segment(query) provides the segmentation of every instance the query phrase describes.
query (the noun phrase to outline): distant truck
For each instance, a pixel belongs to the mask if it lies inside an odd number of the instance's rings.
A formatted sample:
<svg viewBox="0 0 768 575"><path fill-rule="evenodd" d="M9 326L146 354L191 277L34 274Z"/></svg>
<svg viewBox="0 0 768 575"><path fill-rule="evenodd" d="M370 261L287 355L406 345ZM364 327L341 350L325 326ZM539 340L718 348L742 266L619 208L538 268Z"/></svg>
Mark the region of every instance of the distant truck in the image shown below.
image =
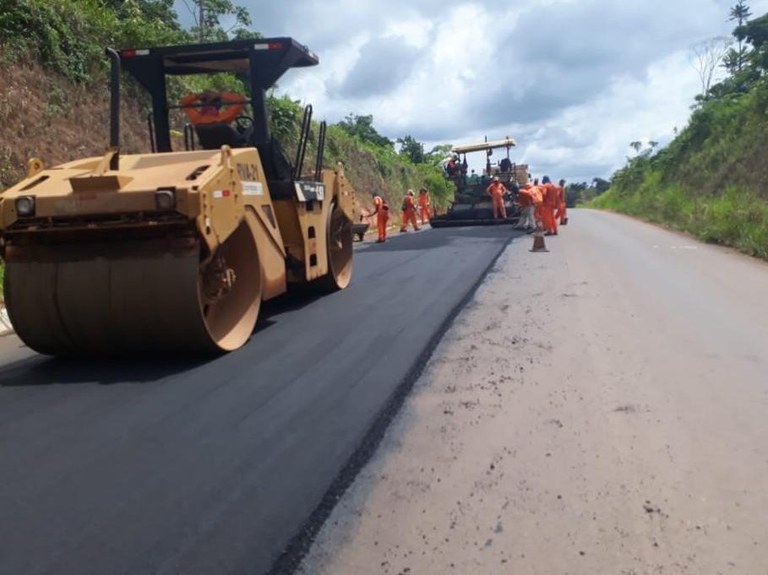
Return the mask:
<svg viewBox="0 0 768 575"><path fill-rule="evenodd" d="M471 225L491 225L514 224L519 220L519 209L515 201L519 187L528 182L528 167L525 163L518 165L512 162L509 156L510 149L516 145L515 140L508 137L502 140L481 142L452 148L453 162L444 164L445 176L455 184L454 198L446 214L431 217L430 224L434 228ZM508 190L505 202L507 217L503 219L494 219L491 199L486 193L486 189L493 177L498 177ZM486 167L481 175L467 175L466 153L486 152ZM495 149L506 149L506 156L496 163L492 164L490 159ZM462 161L458 161L461 155Z"/></svg>

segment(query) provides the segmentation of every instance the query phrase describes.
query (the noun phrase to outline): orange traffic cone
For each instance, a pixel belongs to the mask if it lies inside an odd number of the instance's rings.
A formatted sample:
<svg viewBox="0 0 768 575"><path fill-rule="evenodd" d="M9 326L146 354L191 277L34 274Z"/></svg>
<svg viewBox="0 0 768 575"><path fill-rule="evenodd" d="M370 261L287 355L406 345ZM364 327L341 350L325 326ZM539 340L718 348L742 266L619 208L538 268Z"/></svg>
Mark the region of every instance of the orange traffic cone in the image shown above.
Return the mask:
<svg viewBox="0 0 768 575"><path fill-rule="evenodd" d="M534 240L531 252L550 252L546 247L544 237L544 232L540 224L538 224L535 231L533 235Z"/></svg>

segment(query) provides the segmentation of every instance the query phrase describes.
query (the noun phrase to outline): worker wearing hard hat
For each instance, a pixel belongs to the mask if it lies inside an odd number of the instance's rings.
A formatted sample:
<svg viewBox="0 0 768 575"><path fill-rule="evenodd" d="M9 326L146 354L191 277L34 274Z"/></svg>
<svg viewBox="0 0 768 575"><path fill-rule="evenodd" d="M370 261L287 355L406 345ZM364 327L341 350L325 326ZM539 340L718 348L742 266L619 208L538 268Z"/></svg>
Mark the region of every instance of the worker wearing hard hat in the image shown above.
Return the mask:
<svg viewBox="0 0 768 575"><path fill-rule="evenodd" d="M559 204L557 216L559 220L560 225L567 225L568 221L567 213L567 209L564 186L565 188L565 180L561 179L558 183L558 196Z"/></svg>
<svg viewBox="0 0 768 575"><path fill-rule="evenodd" d="M557 222L555 218L555 213L559 207L558 198L558 194L557 187L551 182L549 177L545 175L542 179L543 204L542 213L545 235L558 235L558 229Z"/></svg>
<svg viewBox="0 0 768 575"><path fill-rule="evenodd" d="M538 184L538 179L535 179L533 184L529 190L534 208L533 212L534 220L534 230L538 227L543 227L543 193L541 188Z"/></svg>
<svg viewBox="0 0 768 575"><path fill-rule="evenodd" d="M420 230L416 218L416 205L413 190L409 189L403 199L402 210L403 214L402 217L402 224L400 232L408 232L407 227L409 223L412 224L415 231Z"/></svg>
<svg viewBox="0 0 768 575"><path fill-rule="evenodd" d="M532 192L533 185L528 181L519 191L517 201L521 211L521 216L517 226L517 228L531 232L535 229L534 210L535 209Z"/></svg>
<svg viewBox="0 0 768 575"><path fill-rule="evenodd" d="M490 184L486 189L486 193L491 197L493 210L493 218L495 219L499 218L506 219L506 211L504 203L504 196L507 192L507 190L503 183L500 182L498 177L494 176Z"/></svg>
<svg viewBox="0 0 768 575"><path fill-rule="evenodd" d="M374 211L368 215L370 216L368 217L376 215L377 219L377 224L378 238L375 243L382 243L386 241L388 220L389 220L389 206L382 196L378 192L373 192Z"/></svg>
<svg viewBox="0 0 768 575"><path fill-rule="evenodd" d="M420 216L420 220L422 225L429 222L430 216L430 197L428 191L425 187L421 187L419 191L418 201Z"/></svg>

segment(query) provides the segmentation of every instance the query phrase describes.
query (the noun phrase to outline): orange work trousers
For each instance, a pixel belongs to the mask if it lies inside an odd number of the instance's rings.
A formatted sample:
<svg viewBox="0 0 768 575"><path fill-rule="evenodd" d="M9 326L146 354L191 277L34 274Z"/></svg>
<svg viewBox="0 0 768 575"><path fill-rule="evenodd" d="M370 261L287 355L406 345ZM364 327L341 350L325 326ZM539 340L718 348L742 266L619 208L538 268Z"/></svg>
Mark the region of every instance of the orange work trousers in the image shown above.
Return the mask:
<svg viewBox="0 0 768 575"><path fill-rule="evenodd" d="M377 214L377 218L378 238L381 241L386 241L388 218L389 220L389 214L387 210L382 210L380 209Z"/></svg>
<svg viewBox="0 0 768 575"><path fill-rule="evenodd" d="M407 209L403 212L401 232L403 231L407 231L407 227L409 223L413 225L414 230L420 230L416 217L415 209L412 207Z"/></svg>
<svg viewBox="0 0 768 575"><path fill-rule="evenodd" d="M503 196L499 195L492 195L493 215L493 219L501 218L506 219L506 208L505 208Z"/></svg>
<svg viewBox="0 0 768 575"><path fill-rule="evenodd" d="M430 212L429 205L427 204L420 204L420 216L421 222L422 224L428 222L430 218Z"/></svg>
<svg viewBox="0 0 768 575"><path fill-rule="evenodd" d="M555 217L555 209L552 205L543 204L543 209L542 213L544 230L550 233L558 233L557 221Z"/></svg>

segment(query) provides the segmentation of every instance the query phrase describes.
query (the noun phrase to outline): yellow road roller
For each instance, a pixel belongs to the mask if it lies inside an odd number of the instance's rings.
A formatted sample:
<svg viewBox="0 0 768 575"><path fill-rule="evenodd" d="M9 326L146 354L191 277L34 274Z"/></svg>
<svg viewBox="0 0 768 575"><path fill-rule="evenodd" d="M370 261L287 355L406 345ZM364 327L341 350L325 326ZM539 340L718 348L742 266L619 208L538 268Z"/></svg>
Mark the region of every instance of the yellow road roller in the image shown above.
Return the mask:
<svg viewBox="0 0 768 575"><path fill-rule="evenodd" d="M306 106L296 156L289 159L268 128L266 91L290 68L317 65L318 57L293 39L286 37L130 50L105 50L111 61L110 150L103 155L46 168L40 159L30 159L26 178L0 195L0 251L5 263L5 304L16 333L32 350L51 355L110 355L143 352L226 352L242 347L254 330L262 303L285 292L293 285L306 284L324 292L346 288L352 276L352 222L356 220L354 192L340 164L331 170L323 166L325 123L315 124L317 153L312 166L303 167L310 133L312 106ZM170 76L223 73L243 78L249 93L244 95L242 113L231 123L183 124L184 149L172 150L172 119L181 105L168 100L166 82ZM127 72L149 93L153 107L147 118L152 153L120 154L120 81Z"/></svg>

